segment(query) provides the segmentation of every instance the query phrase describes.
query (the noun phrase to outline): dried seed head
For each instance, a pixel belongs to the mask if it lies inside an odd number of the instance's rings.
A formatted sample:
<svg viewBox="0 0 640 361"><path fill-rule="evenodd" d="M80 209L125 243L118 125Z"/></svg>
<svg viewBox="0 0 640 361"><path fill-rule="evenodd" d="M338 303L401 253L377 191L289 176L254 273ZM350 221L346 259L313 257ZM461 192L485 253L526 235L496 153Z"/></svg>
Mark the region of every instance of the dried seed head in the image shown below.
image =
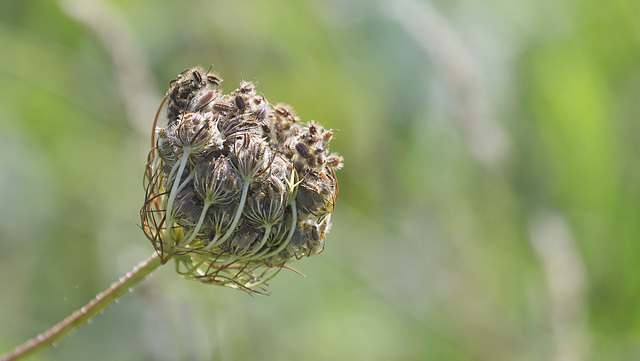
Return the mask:
<svg viewBox="0 0 640 361"><path fill-rule="evenodd" d="M147 192L144 206L141 211L142 227L164 262L172 257L176 262L178 273L185 278L261 293L265 292L264 282L274 276L287 262L319 253L323 248L338 190L335 171L342 167L342 158L336 154L330 154L327 148L335 130L327 130L315 121L304 126L288 104L270 105L262 94L256 93L256 82L241 81L237 89L230 94L222 94L220 76L198 66L186 70L171 82L166 96L168 123L156 128L156 146L150 153L151 159L146 172Z"/></svg>
<svg viewBox="0 0 640 361"><path fill-rule="evenodd" d="M236 141L235 146L235 151L231 156L232 163L238 174L243 180L251 182L255 180L261 175L265 173L270 164L271 154L270 148L260 141L257 137L245 134Z"/></svg>
<svg viewBox="0 0 640 361"><path fill-rule="evenodd" d="M180 121L173 124L177 124L175 135L175 142L178 151L181 153L188 149L189 153L199 155L206 154L221 147L223 142L218 137L219 131L213 125L213 118L211 113L194 112L185 114Z"/></svg>
<svg viewBox="0 0 640 361"><path fill-rule="evenodd" d="M251 199L244 211L244 215L247 219L250 225L257 229L269 227L274 225L282 219L287 205L288 196L282 193L279 194L273 197L267 197L266 193L261 192L248 199Z"/></svg>

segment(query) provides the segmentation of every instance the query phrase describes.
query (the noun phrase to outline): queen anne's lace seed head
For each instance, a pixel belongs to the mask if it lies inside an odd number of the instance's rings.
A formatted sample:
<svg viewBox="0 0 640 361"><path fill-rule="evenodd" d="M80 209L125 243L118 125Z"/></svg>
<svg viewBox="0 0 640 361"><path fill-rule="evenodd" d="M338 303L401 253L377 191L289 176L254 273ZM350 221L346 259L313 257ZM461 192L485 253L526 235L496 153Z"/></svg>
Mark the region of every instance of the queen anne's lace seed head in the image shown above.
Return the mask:
<svg viewBox="0 0 640 361"><path fill-rule="evenodd" d="M334 134L315 121L303 125L291 106L284 104L271 105L262 94L256 91L256 82L241 81L237 89L230 94L223 94L219 87L223 80L216 74L199 66L186 70L171 82L166 96L168 123L155 129L154 144L146 174L146 201L141 211L142 227L164 262L173 257L180 275L186 278L257 292L265 292L264 283L276 274L287 262L319 253L323 250L338 190L335 171L342 167L342 157L329 153L328 145Z"/></svg>

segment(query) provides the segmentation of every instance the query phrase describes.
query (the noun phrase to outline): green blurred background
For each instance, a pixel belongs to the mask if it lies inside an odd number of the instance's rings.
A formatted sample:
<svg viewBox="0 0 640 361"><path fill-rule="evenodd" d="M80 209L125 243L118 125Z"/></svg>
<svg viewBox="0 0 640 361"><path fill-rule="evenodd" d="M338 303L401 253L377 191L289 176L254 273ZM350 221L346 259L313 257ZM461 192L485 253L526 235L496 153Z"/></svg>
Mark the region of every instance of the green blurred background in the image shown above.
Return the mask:
<svg viewBox="0 0 640 361"><path fill-rule="evenodd" d="M159 269L145 282L68 337L33 360L640 360L640 71L640 2L635 0L587 1L522 0L452 1L339 0L213 1L3 0L0 7L0 350L5 352L70 314L153 251L138 225L143 196L142 180L153 116L170 80L187 67L212 64L225 80L224 90L234 90L240 78L259 81L258 89L272 102L290 102L304 121L314 119L339 130L330 146L345 157L345 168L339 172L340 193L325 253L293 264L306 278L285 270L270 282L271 297L252 297L237 291L179 279L170 265Z"/></svg>

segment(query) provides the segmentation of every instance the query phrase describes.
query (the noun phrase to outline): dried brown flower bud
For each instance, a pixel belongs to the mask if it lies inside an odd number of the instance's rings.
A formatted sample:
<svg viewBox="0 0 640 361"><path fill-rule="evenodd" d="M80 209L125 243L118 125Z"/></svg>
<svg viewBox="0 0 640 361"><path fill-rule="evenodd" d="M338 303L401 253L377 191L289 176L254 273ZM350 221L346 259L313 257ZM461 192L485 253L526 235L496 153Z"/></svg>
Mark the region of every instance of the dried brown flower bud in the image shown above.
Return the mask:
<svg viewBox="0 0 640 361"><path fill-rule="evenodd" d="M338 190L335 171L342 167L342 157L329 153L328 146L334 131L325 129L315 121L303 126L291 106L284 104L270 105L263 95L256 93L256 82L241 81L237 89L230 94L222 94L220 87L222 79L216 74L198 66L186 70L171 82L166 96L168 123L157 128L153 137L155 146L150 152L146 175L146 200L141 212L142 227L164 262L174 258L180 275L189 279L261 293L266 292L264 284L290 261L322 252L330 225L330 215L333 211Z"/></svg>

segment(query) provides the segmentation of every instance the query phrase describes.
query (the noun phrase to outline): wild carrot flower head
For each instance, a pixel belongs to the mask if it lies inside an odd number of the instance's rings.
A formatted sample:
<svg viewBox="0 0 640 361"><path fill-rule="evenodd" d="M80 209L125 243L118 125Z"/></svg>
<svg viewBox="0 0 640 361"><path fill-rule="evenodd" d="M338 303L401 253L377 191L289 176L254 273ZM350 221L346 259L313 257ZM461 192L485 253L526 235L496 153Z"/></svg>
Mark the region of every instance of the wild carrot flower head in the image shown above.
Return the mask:
<svg viewBox="0 0 640 361"><path fill-rule="evenodd" d="M265 292L264 284L290 261L320 253L323 249L338 191L335 171L342 167L342 158L327 148L334 133L315 121L303 125L291 107L285 104L270 105L262 94L256 92L256 82L241 81L237 89L229 94L223 94L220 86L223 78L198 66L185 71L172 81L166 96L168 121L166 125L158 126L152 136L153 145L145 175L146 198L141 212L142 228L164 262L174 259L178 273L185 278L261 293Z"/></svg>

